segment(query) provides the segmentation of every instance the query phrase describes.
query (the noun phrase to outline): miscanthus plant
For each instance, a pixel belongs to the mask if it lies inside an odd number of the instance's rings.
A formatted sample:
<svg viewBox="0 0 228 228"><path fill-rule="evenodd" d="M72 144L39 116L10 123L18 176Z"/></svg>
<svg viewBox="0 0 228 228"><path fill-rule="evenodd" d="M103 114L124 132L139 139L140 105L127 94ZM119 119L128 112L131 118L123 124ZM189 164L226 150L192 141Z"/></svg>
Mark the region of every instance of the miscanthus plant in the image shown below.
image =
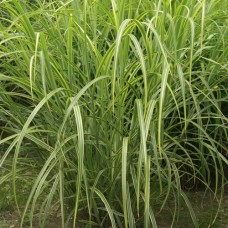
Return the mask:
<svg viewBox="0 0 228 228"><path fill-rule="evenodd" d="M11 176L15 201L21 216L21 227L28 215L31 227L36 210L40 204L40 227L44 227L50 208L53 204L58 204L61 212L62 227L68 227L69 218L73 216L73 228L80 219L90 226L97 227L157 227L156 215L164 208L169 199L174 199L173 218L173 225L178 218L180 204L186 204L192 219L193 226L198 227L198 221L185 190L201 187L214 193L221 205L223 189L226 180L224 172L227 165L227 115L228 57L227 34L228 14L225 0L186 0L182 1L142 0L78 1L40 0L34 1L2 0L0 7L0 85L1 153L0 166L3 167L13 157L11 172L1 177L1 184ZM18 200L18 180L25 178L25 167L37 166L38 174L33 176L33 186L22 212ZM18 170L19 163L24 165L24 169Z"/></svg>

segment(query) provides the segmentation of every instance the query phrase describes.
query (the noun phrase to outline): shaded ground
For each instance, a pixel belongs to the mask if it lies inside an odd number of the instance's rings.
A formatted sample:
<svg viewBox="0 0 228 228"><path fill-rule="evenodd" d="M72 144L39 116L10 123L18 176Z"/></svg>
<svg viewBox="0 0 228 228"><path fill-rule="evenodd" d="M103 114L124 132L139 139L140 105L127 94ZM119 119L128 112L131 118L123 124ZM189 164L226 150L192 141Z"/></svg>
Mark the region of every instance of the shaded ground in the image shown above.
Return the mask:
<svg viewBox="0 0 228 228"><path fill-rule="evenodd" d="M228 228L228 187L227 185L224 195L224 199L223 199L221 208L218 211L218 204L212 197L209 193L205 194L205 193L201 191L197 192L191 192L187 194L191 202L194 211L198 219L199 227L202 228L212 227L217 228ZM191 217L187 208L185 205L182 205L180 211L179 220L174 223L173 228L194 228ZM172 213L174 212L169 209L165 209L162 213L157 216L158 228L168 228L172 222ZM215 221L214 220L217 212L218 215ZM174 207L169 207L172 208Z"/></svg>
<svg viewBox="0 0 228 228"><path fill-rule="evenodd" d="M0 228L18 228L20 227L20 223L18 213L16 212L12 212L6 211L4 212L0 212ZM52 216L48 225L46 226L49 228L61 228L61 219L58 217ZM33 225L34 228L38 228L40 227L39 223L35 221ZM30 227L29 224L23 226L23 228L28 228Z"/></svg>
<svg viewBox="0 0 228 228"><path fill-rule="evenodd" d="M214 215L216 214L217 210L217 205L209 195L205 195L204 192L194 192L188 193L188 196L191 200L192 205L195 212L199 219L199 227L206 228L206 227L223 228L228 228L228 187L226 187L225 197L224 198L222 207L219 211L217 219L213 225L211 225L214 219ZM18 213L15 211L4 210L0 212L0 228L19 228L20 224ZM193 228L194 226L191 221L191 219L187 209L186 209L184 205L181 208L181 210L178 222L175 222L173 227L178 228ZM163 212L156 216L159 228L169 228L172 220L172 210L166 208ZM61 228L61 218L59 212L53 211L49 219L49 224L45 227L50 228ZM40 226L36 218L33 225L34 228L39 228ZM22 227L24 228L29 228L29 222ZM82 225L76 227L86 227Z"/></svg>
<svg viewBox="0 0 228 228"><path fill-rule="evenodd" d="M228 228L228 183L225 188L224 199L223 199L221 208L218 210L218 204L213 198L212 194L206 194L202 191L194 191L186 193L192 205L194 211L196 215L199 220L199 227L202 228L212 227L217 228ZM20 228L20 217L17 211L12 210L14 207L14 201L11 182L10 178L6 178L8 179L0 187L0 228ZM157 214L155 212L158 228L169 228L172 223L172 217L174 210L174 201L170 200L165 208L161 213ZM194 228L189 212L187 208L183 202L180 209L179 220L174 223L173 228ZM25 203L24 200L27 199L29 190L31 188L32 182L30 178L31 174L26 176L24 172L25 178L23 178L23 182L17 182L19 187L21 186L22 191L20 191L18 197L20 202ZM51 211L48 223L45 227L48 228L61 228L61 216L59 208L53 207ZM39 219L39 213L38 211L33 223L33 228L40 228ZM29 228L30 226L29 222L25 222L22 228ZM83 223L82 225L77 225L77 228L86 227ZM216 220L214 223L214 218L217 212L219 213ZM3 177L4 171L0 169L0 173ZM72 224L67 227L71 228Z"/></svg>

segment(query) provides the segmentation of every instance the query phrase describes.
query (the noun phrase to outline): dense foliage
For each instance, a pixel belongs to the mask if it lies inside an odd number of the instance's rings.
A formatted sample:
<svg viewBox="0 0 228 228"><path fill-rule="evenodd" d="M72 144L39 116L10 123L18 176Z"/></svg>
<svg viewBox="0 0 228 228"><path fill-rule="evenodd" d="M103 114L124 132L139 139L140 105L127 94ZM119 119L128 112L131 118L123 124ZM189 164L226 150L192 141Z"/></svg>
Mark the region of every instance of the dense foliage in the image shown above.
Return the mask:
<svg viewBox="0 0 228 228"><path fill-rule="evenodd" d="M164 208L168 199L174 198L173 224L178 217L178 213L181 203L185 202L189 210L194 226L198 227L198 222L185 191L190 189L203 188L219 193L222 201L223 186L226 181L224 171L227 164L227 143L228 113L227 108L228 66L227 62L228 51L227 38L228 14L225 0L176 0L172 1L160 0L151 1L147 0L112 0L108 1L94 0L81 1L39 0L35 1L3 0L0 6L0 132L1 156L0 164L2 168L12 156L12 172L1 177L1 184L12 174L15 201L18 206L17 192L22 190L17 188L17 180L25 178L26 169L35 166L38 174L33 176L33 185L22 215L22 224L28 213L32 225L34 212L41 195L42 205L41 227L45 225L45 220L51 205L57 202L61 207L62 226L68 222L67 216L73 216L74 224L82 217L93 227L157 227L156 214ZM24 169L18 170L19 163L24 164Z"/></svg>

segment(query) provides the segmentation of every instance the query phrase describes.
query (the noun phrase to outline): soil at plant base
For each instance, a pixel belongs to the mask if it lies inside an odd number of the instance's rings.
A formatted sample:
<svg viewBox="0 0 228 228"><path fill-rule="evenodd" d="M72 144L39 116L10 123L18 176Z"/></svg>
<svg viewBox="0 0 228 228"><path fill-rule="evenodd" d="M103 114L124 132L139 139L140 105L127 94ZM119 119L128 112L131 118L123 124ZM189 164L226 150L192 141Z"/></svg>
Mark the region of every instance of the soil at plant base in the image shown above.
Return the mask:
<svg viewBox="0 0 228 228"><path fill-rule="evenodd" d="M216 221L213 226L207 226L212 222L217 210L217 205L209 195L201 191L197 192L191 192L187 193L188 197L191 199L191 203L196 214L199 219L199 223L200 227L205 228L203 227L227 228L228 226L228 185L225 189L224 199L223 200L223 204L220 210ZM6 211L0 211L0 228L20 228L20 220L17 211L10 211L4 210ZM182 206L178 222L175 222L173 227L178 228L194 228L194 225L192 224L190 216L186 207ZM172 220L172 213L167 207L163 212L156 216L157 220L158 228L169 228ZM61 228L61 214L57 211L53 211L50 216L48 222L46 226L48 228ZM40 228L39 223L37 218L35 218L33 224L33 228ZM30 228L29 223L23 225L23 228ZM79 225L76 227L85 227L85 225ZM69 224L69 228L73 227Z"/></svg>
<svg viewBox="0 0 228 228"><path fill-rule="evenodd" d="M196 215L198 219L199 227L202 228L214 227L215 228L228 228L228 183L225 188L224 197L222 203L222 205L218 211L218 202L213 198L213 194L202 192L204 191L197 191L187 192L186 194L190 200L191 204ZM173 210L174 206L174 202L170 201L165 209L160 213L156 217L158 228L166 228L171 227ZM174 228L194 228L191 217L188 210L183 202L181 207L178 221L175 221L173 225ZM218 213L215 222L214 220L216 213Z"/></svg>
<svg viewBox="0 0 228 228"><path fill-rule="evenodd" d="M4 211L0 212L0 228L19 228L20 226L20 221L19 216L17 211ZM52 216L49 218L49 222L47 226L49 228L61 228L61 218L57 216ZM35 220L33 223L33 227L36 228L40 228L39 222L35 219ZM23 224L23 228L29 228L30 226L29 224L25 224L24 226Z"/></svg>

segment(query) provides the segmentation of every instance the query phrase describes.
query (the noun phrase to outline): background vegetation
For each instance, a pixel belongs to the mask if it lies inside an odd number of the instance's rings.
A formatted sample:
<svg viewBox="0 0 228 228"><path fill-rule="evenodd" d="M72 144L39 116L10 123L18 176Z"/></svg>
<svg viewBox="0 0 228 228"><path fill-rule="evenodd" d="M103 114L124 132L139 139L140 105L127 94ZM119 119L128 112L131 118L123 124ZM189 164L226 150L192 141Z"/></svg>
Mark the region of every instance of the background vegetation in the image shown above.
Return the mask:
<svg viewBox="0 0 228 228"><path fill-rule="evenodd" d="M218 209L209 223L214 223L223 199L224 186L226 182L228 113L227 106L228 66L227 62L228 50L227 42L228 8L225 0L182 0L168 1L160 0L152 1L120 0L100 1L96 0L78 1L41 0L34 1L2 0L0 8L0 115L1 153L0 166L2 170L0 185L12 178L12 193L21 216L21 227L28 218L32 227L34 215L39 207L40 227L44 227L50 208L54 205L59 205L63 227L69 226L69 219L73 217L73 225L79 220L92 227L157 227L158 213L164 209L170 200L174 202L172 209L172 226L178 220L180 209L185 203L192 220L192 226L199 227L199 221L185 191L202 189L213 193L218 202ZM23 187L23 180L30 184L30 192L22 211L20 206L24 199L19 196Z"/></svg>

